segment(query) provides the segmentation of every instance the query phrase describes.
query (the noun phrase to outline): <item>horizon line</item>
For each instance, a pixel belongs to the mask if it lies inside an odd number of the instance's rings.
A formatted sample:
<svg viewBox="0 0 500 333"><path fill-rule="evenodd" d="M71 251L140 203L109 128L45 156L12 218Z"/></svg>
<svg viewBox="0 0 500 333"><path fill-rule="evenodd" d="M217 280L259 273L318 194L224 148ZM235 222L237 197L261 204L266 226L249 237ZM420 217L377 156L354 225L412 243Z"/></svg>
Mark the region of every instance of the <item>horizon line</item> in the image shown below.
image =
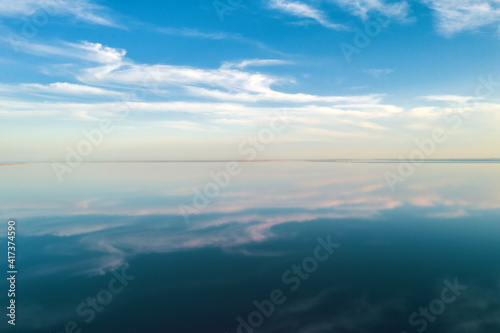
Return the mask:
<svg viewBox="0 0 500 333"><path fill-rule="evenodd" d="M231 162L246 163L300 163L304 162L309 163L341 163L364 164L383 164L406 163L408 162L416 164L435 164L458 163L468 163L483 164L492 163L490 164L500 163L500 158L453 158L451 159L429 159L418 161L413 161L397 159L274 159L252 160L231 159L201 160L141 160L133 161L129 160L123 161L89 161L73 162L71 163L88 164L142 164L183 163L227 163ZM0 163L0 166L33 165L60 164L69 163L66 161L52 161L48 162L18 162Z"/></svg>

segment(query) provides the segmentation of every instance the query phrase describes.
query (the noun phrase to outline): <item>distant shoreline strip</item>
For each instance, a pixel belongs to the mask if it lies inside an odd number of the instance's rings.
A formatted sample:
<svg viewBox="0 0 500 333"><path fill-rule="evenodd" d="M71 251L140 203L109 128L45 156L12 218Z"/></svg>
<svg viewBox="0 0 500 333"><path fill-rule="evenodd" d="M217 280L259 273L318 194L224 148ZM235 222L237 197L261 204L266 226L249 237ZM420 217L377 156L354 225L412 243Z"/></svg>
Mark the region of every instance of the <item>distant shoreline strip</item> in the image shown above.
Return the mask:
<svg viewBox="0 0 500 333"><path fill-rule="evenodd" d="M180 163L227 163L231 162L248 163L335 163L339 164L343 163L360 164L397 164L403 162L398 159L268 159L266 160L165 160L143 161L84 161L80 164L157 164ZM419 162L425 164L500 164L500 159L431 159ZM7 163L0 164L0 166L42 165L57 163L67 163L64 161L55 161L53 162L29 162Z"/></svg>

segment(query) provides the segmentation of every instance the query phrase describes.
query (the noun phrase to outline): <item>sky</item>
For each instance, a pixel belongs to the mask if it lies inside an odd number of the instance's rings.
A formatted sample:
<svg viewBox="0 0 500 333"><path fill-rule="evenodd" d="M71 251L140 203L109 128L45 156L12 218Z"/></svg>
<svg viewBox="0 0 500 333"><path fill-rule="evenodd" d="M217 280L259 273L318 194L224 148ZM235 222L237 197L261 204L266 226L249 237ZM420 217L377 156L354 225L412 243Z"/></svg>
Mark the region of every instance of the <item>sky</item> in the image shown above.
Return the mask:
<svg viewBox="0 0 500 333"><path fill-rule="evenodd" d="M498 62L500 30L500 0L429 0L407 1L363 0L202 0L178 1L0 0L0 141L0 162L64 161L71 152L78 152L85 161L126 160L269 159L318 158L407 158L416 150L424 151L426 158L500 158L498 123L500 119L500 67ZM435 148L427 151L419 143L430 141ZM441 139L436 141L433 135L437 130Z"/></svg>

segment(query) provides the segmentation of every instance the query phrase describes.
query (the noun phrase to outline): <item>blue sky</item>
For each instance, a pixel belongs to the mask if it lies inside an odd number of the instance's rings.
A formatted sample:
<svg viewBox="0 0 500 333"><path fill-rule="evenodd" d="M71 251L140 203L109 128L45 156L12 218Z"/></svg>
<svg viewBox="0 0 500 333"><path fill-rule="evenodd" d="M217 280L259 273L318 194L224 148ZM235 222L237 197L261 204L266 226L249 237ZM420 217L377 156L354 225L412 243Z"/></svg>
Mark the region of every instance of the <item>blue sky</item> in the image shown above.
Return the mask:
<svg viewBox="0 0 500 333"><path fill-rule="evenodd" d="M94 160L189 159L242 158L237 149L240 144L266 127L276 114L286 115L287 125L259 154L258 158L396 158L407 155L415 149L414 141L429 138L434 129L442 129L448 137L430 158L500 157L498 142L500 71L498 59L500 28L500 0L431 0L409 1L359 0L244 0L142 1L30 0L0 1L0 116L1 160L7 162L64 160L69 149L85 138L81 131L95 131L103 119L112 121L113 129L86 159ZM364 39L367 45L355 44L360 32L370 28L377 29ZM342 50L347 45L358 50L347 59Z"/></svg>

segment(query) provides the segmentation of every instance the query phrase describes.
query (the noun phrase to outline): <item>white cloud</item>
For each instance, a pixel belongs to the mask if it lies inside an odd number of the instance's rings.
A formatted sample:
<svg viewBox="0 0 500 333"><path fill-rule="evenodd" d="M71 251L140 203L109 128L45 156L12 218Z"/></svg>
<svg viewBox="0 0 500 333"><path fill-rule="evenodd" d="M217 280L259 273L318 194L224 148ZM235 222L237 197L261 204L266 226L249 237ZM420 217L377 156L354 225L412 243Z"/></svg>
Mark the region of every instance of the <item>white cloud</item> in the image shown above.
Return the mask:
<svg viewBox="0 0 500 333"><path fill-rule="evenodd" d="M346 28L344 25L340 24L331 23L327 18L325 13L318 9L314 8L309 5L299 1L281 0L270 0L268 5L270 8L279 10L291 15L302 18L307 18L315 20L323 26L331 29L340 30L345 30Z"/></svg>
<svg viewBox="0 0 500 333"><path fill-rule="evenodd" d="M0 0L0 17L18 17L22 18L39 13L49 16L62 15L75 17L78 20L94 24L109 26L117 26L111 19L102 14L105 8L87 0L18 0L14 1L10 0Z"/></svg>
<svg viewBox="0 0 500 333"><path fill-rule="evenodd" d="M477 30L478 28L500 22L500 0L423 0L425 4L435 11L438 30L443 34L448 36L465 31Z"/></svg>
<svg viewBox="0 0 500 333"><path fill-rule="evenodd" d="M116 63L121 62L126 53L125 50L108 47L98 43L92 43L85 41L80 44L67 44L75 48L84 50L86 53L84 56L85 59L89 59L96 62L109 64L110 63Z"/></svg>
<svg viewBox="0 0 500 333"><path fill-rule="evenodd" d="M275 113L284 112L297 123L307 127L323 126L331 122L337 126L355 125L362 120L359 126L369 128L364 120L371 119L384 119L403 111L394 106L375 104L357 108L342 109L342 104L331 107L312 105L280 107L271 107L248 106L237 103L185 102L147 102L129 101L125 104L118 102L60 102L46 101L42 104L38 101L27 101L21 98L5 97L0 96L0 119L21 119L27 117L52 117L56 119L72 119L87 118L114 118L119 117L118 112L128 109L135 113L165 114L174 113L182 116L178 119L192 119L192 115L198 116L197 123L205 123L209 122L220 123L238 122L253 125L261 123L263 119L272 118ZM209 114L209 120L201 117Z"/></svg>
<svg viewBox="0 0 500 333"><path fill-rule="evenodd" d="M186 66L168 65L153 65L137 64L130 62L125 62L116 65L113 69L111 66L103 66L88 68L83 71L78 77L82 82L100 84L116 84L140 86L146 77L151 77L157 85L164 86L189 87L195 86L218 87L230 92L242 92L263 93L271 91L270 86L283 81L283 79L259 73L252 73L231 69L203 69Z"/></svg>
<svg viewBox="0 0 500 333"><path fill-rule="evenodd" d="M18 88L24 89L30 91L35 91L54 94L73 95L83 95L87 96L89 95L102 96L117 97L123 95L123 93L118 92L100 88L83 85L64 82L57 82L46 85L38 84L23 84Z"/></svg>
<svg viewBox="0 0 500 333"><path fill-rule="evenodd" d="M358 16L365 20L369 17L370 12L382 14L390 17L402 20L406 19L409 13L409 6L407 2L403 1L395 3L388 3L384 0L328 0L334 3L349 11L352 15Z"/></svg>
<svg viewBox="0 0 500 333"><path fill-rule="evenodd" d="M264 101L295 103L331 103L335 104L340 103L375 103L379 102L382 96L377 94L365 95L337 96L322 96L300 93L291 94L275 91L270 89L266 91L258 92L226 92L218 90L201 88L202 87L190 87L186 90L191 91L191 95L209 97L207 98L215 99L238 102L243 102L252 103Z"/></svg>
<svg viewBox="0 0 500 333"><path fill-rule="evenodd" d="M69 43L63 43L56 46L23 42L22 50L28 53L40 55L53 55L99 63L97 67L80 66L80 70L74 74L79 81L88 85L104 87L126 87L133 88L142 87L148 90L152 86L156 89L161 87L176 90L180 89L192 97L201 97L228 101L249 102L269 101L295 103L376 103L381 99L381 95L347 96L321 96L298 93L292 94L276 91L274 87L283 84L294 84L293 78L278 77L256 72L245 71L246 67L277 65L284 64L289 62L277 59L258 59L246 60L239 63L226 63L216 69L204 69L187 66L171 65L155 65L137 64L125 57L126 51L105 46L101 44L84 41L79 44ZM147 82L150 86L145 86Z"/></svg>
<svg viewBox="0 0 500 333"><path fill-rule="evenodd" d="M441 118L443 114L439 108L435 107L417 107L410 110L410 114L417 118L421 118L429 121L436 120Z"/></svg>
<svg viewBox="0 0 500 333"><path fill-rule="evenodd" d="M432 101L437 101L454 103L461 104L465 104L469 102L474 100L478 100L480 98L467 96L447 95L430 95L428 96L424 96L420 98L425 100Z"/></svg>
<svg viewBox="0 0 500 333"><path fill-rule="evenodd" d="M33 43L26 40L17 40L19 51L38 56L55 56L73 59L79 59L87 61L110 65L120 65L126 54L125 50L107 47L99 43L92 43L85 41L78 43L61 43L54 45L50 45L38 43ZM4 37L0 37L0 40L9 43L9 39Z"/></svg>
<svg viewBox="0 0 500 333"><path fill-rule="evenodd" d="M275 59L251 59L247 60L244 60L240 62L236 63L232 62L227 62L223 64L222 68L228 69L231 68L236 68L243 69L247 67L254 67L269 66L278 65L291 64L291 62L283 60Z"/></svg>

